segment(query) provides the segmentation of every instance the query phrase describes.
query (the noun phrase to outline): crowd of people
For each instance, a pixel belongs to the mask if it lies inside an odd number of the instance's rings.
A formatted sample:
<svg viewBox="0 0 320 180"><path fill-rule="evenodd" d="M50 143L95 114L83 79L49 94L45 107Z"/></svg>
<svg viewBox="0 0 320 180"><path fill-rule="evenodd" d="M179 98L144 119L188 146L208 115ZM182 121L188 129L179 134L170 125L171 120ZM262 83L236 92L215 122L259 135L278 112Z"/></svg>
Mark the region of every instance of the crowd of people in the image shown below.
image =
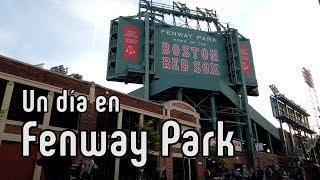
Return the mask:
<svg viewBox="0 0 320 180"><path fill-rule="evenodd" d="M287 171L282 169L281 169L279 165L268 165L268 166L264 168L260 166L259 165L256 169L250 168L248 168L244 165L241 167L230 169L224 166L219 166L210 169L208 168L205 169L204 174L206 180L216 179L237 180L298 180L303 179L303 173L302 168L293 168Z"/></svg>
<svg viewBox="0 0 320 180"><path fill-rule="evenodd" d="M71 158L62 157L58 156L53 158L42 157L38 160L37 161L37 165L42 166L44 172L44 176L45 180L72 180L70 179L77 180L92 180L94 172L98 167L94 161L94 158L89 158L84 161L81 161L78 168L72 168L71 159Z"/></svg>

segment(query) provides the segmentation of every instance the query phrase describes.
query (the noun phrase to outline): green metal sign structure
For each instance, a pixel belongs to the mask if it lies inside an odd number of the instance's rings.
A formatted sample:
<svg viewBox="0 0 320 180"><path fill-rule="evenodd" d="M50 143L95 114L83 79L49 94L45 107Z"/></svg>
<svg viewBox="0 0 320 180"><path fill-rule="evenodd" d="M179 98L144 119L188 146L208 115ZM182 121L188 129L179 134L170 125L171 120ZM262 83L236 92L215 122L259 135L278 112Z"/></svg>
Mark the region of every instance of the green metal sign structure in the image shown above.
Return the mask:
<svg viewBox="0 0 320 180"><path fill-rule="evenodd" d="M226 45L226 35L220 32L208 32L185 28L165 25L156 22L152 27L154 29L152 42L153 44L150 54L152 59L150 66L151 80L166 79L169 77L183 78L188 81L193 81L196 87L199 79L208 83L215 81L221 81L226 84L240 84L243 82L230 80L229 76L240 76L232 73L233 64L228 64ZM144 69L146 64L144 59L145 49L144 51L145 43L145 28L144 21L136 19L120 17L120 18L112 21L109 49L109 58L107 79L125 82L139 83L143 84ZM248 39L244 39L240 41L240 55L242 58L241 66L246 78L244 82L250 89L256 90L247 92L252 95L258 95L257 88L257 81L255 75L253 60L250 43Z"/></svg>
<svg viewBox="0 0 320 180"><path fill-rule="evenodd" d="M108 70L107 76L109 80L127 81L126 80L131 71L132 72L139 73L137 72L143 73L144 52L143 47L144 49L144 22L140 20L130 18L119 18L111 22L110 36L109 47ZM141 83L141 80L136 79L136 81L134 77L130 79L137 83Z"/></svg>
<svg viewBox="0 0 320 180"><path fill-rule="evenodd" d="M195 10L189 9L185 4L174 2L170 5L146 0L140 0L138 16L129 17L119 17L111 22L107 76L108 80L141 84L145 86L131 93L131 94L145 99L160 102L176 99L187 102L195 108L200 115L201 131L214 130L217 119L223 119L228 125L236 127L237 137L240 141L244 142L249 154L250 166L257 167L257 159L254 145L258 138L256 133L254 139L253 128L258 124L267 130L270 142L270 135L279 140L278 130L265 119L248 104L248 96L258 96L258 86L255 74L254 64L250 41L239 33L236 29L226 27L220 23L214 10L199 8ZM191 26L190 20L197 23L195 28ZM200 24L206 24L206 31Z"/></svg>

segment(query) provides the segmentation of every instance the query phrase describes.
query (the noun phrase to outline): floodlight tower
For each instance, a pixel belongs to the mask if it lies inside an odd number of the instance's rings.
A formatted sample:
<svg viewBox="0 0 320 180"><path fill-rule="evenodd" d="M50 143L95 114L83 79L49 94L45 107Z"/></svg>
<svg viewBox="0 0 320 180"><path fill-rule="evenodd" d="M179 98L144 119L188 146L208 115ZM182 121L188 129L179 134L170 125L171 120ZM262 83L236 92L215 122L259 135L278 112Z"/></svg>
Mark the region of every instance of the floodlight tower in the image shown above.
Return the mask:
<svg viewBox="0 0 320 180"><path fill-rule="evenodd" d="M314 112L314 117L316 121L317 130L316 131L318 135L320 134L319 130L320 130L319 120L320 114L320 110L319 103L315 87L314 86L313 78L312 77L311 72L310 70L303 67L302 69L302 73L304 78L305 83L307 84L310 98L311 102Z"/></svg>

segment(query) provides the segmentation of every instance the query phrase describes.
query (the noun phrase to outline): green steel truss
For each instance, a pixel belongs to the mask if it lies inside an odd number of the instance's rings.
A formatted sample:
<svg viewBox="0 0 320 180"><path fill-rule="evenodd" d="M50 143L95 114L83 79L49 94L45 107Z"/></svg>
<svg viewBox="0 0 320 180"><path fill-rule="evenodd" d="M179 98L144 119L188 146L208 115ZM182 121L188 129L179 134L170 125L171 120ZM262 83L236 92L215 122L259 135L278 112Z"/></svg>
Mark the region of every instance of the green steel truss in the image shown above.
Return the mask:
<svg viewBox="0 0 320 180"><path fill-rule="evenodd" d="M207 31L210 32L213 30L212 27L213 25L217 31L221 31L221 29L225 30L226 29L218 20L217 16L216 11L210 9L202 8L196 8L196 10L190 9L185 4L178 2L173 1L172 5L155 2L151 0L140 0L139 5L139 14L143 14L148 12L155 18L159 20L174 26L182 26L195 29L202 30L199 22L205 22L207 25ZM196 21L196 27L191 27L190 21ZM172 17L170 19L166 19L166 16ZM181 22L181 24L178 23Z"/></svg>

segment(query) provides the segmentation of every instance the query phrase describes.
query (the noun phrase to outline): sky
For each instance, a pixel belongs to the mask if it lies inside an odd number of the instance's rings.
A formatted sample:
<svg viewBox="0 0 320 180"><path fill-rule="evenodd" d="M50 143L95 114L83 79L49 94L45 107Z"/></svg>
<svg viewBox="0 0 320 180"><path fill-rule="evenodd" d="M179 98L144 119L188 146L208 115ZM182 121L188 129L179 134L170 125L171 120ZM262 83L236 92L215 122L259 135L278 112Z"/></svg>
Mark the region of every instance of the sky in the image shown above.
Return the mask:
<svg viewBox="0 0 320 180"><path fill-rule="evenodd" d="M0 54L35 65L43 62L46 68L62 64L69 68L69 72L82 74L87 81L94 81L100 85L126 93L141 87L140 85L126 84L106 81L108 41L109 40L110 20L122 16L136 15L138 11L138 0L45 0L41 1L31 0L0 0ZM280 126L273 117L269 101L269 96L272 92L269 88L269 84L275 84L282 93L303 107L313 116L313 111L308 89L304 82L301 72L302 66L310 69L312 73L317 92L320 93L320 6L318 0L267 0L263 1L249 0L182 0L179 2L186 3L189 8L201 7L216 10L221 22L228 23L238 29L240 33L250 39L253 52L256 74L259 86L260 97L249 97L249 102L259 112L275 125ZM158 0L157 2L172 4L171 0ZM311 126L315 125L314 117L310 119Z"/></svg>

